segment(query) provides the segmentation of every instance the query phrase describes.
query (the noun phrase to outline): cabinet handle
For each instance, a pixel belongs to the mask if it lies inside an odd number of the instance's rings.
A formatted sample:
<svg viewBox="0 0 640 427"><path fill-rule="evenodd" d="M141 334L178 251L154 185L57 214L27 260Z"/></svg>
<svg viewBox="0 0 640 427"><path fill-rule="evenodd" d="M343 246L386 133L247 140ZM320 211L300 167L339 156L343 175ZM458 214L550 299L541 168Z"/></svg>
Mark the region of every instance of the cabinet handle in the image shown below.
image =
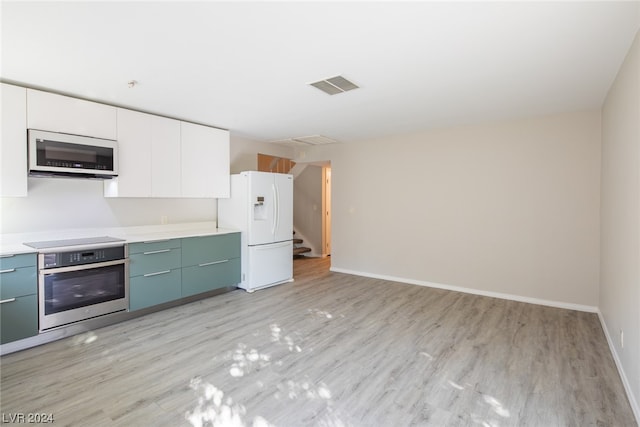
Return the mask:
<svg viewBox="0 0 640 427"><path fill-rule="evenodd" d="M159 275L166 274L171 272L171 270L164 270L166 271L162 271L153 273L144 274L143 277L149 277Z"/></svg>
<svg viewBox="0 0 640 427"><path fill-rule="evenodd" d="M0 300L0 304L8 303L11 302L13 302L17 299L15 298L9 298L11 299Z"/></svg>
<svg viewBox="0 0 640 427"><path fill-rule="evenodd" d="M170 241L170 239L165 239L163 240L148 241L144 241L141 243L146 244L150 244L164 242Z"/></svg>
<svg viewBox="0 0 640 427"><path fill-rule="evenodd" d="M0 258L10 258L15 256L15 254L9 254L5 255L0 255Z"/></svg>
<svg viewBox="0 0 640 427"><path fill-rule="evenodd" d="M170 252L172 250L170 249L163 249L165 250L161 250L145 252L144 251L143 255L147 255L154 254Z"/></svg>
<svg viewBox="0 0 640 427"><path fill-rule="evenodd" d="M201 267L218 264L225 263L229 261L230 260L226 259L225 260L209 262L197 265L200 267Z"/></svg>
<svg viewBox="0 0 640 427"><path fill-rule="evenodd" d="M5 273L15 272L15 268L11 268L13 269L0 270L0 274Z"/></svg>

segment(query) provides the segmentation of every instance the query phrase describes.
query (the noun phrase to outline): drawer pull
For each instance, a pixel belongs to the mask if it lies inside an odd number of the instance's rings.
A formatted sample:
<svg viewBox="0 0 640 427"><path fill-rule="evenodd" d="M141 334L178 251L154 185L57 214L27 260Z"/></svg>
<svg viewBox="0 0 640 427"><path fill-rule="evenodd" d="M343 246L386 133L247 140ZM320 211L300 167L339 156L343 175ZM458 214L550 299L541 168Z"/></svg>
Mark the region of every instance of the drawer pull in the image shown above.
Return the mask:
<svg viewBox="0 0 640 427"><path fill-rule="evenodd" d="M144 251L143 255L147 255L154 254L170 252L172 250L170 249L163 249L165 250L161 250L145 252Z"/></svg>
<svg viewBox="0 0 640 427"><path fill-rule="evenodd" d="M226 259L225 260L209 262L197 265L200 267L201 267L218 264L225 263L229 261L230 260Z"/></svg>
<svg viewBox="0 0 640 427"><path fill-rule="evenodd" d="M15 272L15 268L11 268L13 269L0 270L0 274L5 273Z"/></svg>
<svg viewBox="0 0 640 427"><path fill-rule="evenodd" d="M171 240L169 239L166 239L162 240L148 241L144 241L141 243L146 244L152 244L156 243L167 242Z"/></svg>
<svg viewBox="0 0 640 427"><path fill-rule="evenodd" d="M148 277L160 275L169 273L172 271L170 270L164 270L166 271L162 271L153 273L144 274L143 277Z"/></svg>
<svg viewBox="0 0 640 427"><path fill-rule="evenodd" d="M17 299L15 298L8 298L10 299L0 300L0 304L8 303L11 302L13 302Z"/></svg>
<svg viewBox="0 0 640 427"><path fill-rule="evenodd" d="M10 254L6 255L0 255L0 258L10 258L16 256L13 254Z"/></svg>

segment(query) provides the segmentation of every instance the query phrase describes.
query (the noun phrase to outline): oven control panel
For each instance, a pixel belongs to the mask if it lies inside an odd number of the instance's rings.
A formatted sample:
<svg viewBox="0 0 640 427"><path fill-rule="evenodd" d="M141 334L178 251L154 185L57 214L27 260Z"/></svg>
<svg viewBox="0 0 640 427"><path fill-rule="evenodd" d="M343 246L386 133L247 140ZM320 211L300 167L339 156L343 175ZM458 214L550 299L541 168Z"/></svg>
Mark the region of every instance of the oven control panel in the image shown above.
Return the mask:
<svg viewBox="0 0 640 427"><path fill-rule="evenodd" d="M124 259L125 255L124 246L120 246L102 248L88 249L75 251L55 252L42 254L42 260L43 264L39 268L53 268L89 264L104 262L108 261Z"/></svg>

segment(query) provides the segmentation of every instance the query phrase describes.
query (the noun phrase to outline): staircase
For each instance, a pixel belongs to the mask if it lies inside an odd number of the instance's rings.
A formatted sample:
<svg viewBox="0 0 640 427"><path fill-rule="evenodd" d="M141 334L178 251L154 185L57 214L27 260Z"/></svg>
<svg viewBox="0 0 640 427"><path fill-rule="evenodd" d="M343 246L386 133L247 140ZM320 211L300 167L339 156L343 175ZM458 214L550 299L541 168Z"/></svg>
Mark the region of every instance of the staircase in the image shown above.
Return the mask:
<svg viewBox="0 0 640 427"><path fill-rule="evenodd" d="M293 239L294 248L293 249L293 257L295 258L305 256L302 254L306 253L311 252L311 248L300 246L303 242L303 239L296 238L295 235L295 231L293 231L294 236Z"/></svg>

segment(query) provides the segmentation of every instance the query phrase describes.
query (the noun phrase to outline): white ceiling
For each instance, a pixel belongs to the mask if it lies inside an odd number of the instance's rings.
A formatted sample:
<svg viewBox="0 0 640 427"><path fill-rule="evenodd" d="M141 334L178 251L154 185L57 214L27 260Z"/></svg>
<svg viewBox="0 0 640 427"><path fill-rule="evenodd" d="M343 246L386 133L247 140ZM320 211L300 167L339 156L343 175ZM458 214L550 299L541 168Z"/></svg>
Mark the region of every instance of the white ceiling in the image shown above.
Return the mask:
<svg viewBox="0 0 640 427"><path fill-rule="evenodd" d="M1 2L2 35L1 80L225 128L241 136L259 140L273 140L320 134L343 142L425 129L600 107L640 25L640 1L610 2L266 2ZM307 84L341 74L361 87L332 97ZM130 80L139 81L133 89L127 87Z"/></svg>

